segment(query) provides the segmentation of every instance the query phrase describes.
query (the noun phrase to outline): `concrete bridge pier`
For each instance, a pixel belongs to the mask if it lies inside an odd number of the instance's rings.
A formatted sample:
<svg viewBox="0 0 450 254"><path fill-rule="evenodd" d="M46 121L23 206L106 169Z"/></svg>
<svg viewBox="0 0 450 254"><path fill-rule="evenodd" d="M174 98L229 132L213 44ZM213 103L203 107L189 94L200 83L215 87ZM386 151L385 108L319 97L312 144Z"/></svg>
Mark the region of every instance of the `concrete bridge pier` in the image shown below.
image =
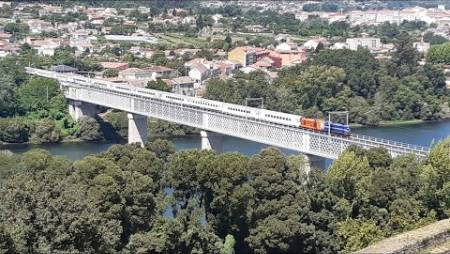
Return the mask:
<svg viewBox="0 0 450 254"><path fill-rule="evenodd" d="M306 155L304 156L308 162L309 167L308 170L309 170L313 167L325 170L327 169L327 162L325 158L313 155L308 154L304 154Z"/></svg>
<svg viewBox="0 0 450 254"><path fill-rule="evenodd" d="M71 100L69 102L69 113L72 118L76 121L83 117L93 117L96 115L97 111L96 105L84 102Z"/></svg>
<svg viewBox="0 0 450 254"><path fill-rule="evenodd" d="M207 131L202 131L200 132L201 136L201 149L204 150L213 150L219 153L223 152L223 135L221 134L216 133Z"/></svg>
<svg viewBox="0 0 450 254"><path fill-rule="evenodd" d="M145 143L147 140L147 132L148 126L147 117L145 116L135 114L131 113L128 113L128 144L137 143L138 143L142 146L140 147L144 147Z"/></svg>

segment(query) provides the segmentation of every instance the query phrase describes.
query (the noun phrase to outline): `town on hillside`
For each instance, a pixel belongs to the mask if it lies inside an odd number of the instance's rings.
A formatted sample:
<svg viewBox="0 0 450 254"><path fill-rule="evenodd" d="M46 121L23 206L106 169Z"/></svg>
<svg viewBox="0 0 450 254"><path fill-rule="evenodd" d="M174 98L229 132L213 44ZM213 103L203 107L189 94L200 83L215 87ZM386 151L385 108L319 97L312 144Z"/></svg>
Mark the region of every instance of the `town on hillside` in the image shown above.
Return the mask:
<svg viewBox="0 0 450 254"><path fill-rule="evenodd" d="M37 59L29 61L36 65L42 64L39 59L51 58L61 54L71 59L59 58L53 65L44 67L60 72L73 72L92 75L113 82L124 83L145 88L150 81L163 82L174 92L192 96L202 96L208 81L213 78L228 79L238 72L248 73L259 71L264 72L268 81L276 80L280 71L285 68L303 64L316 52L322 49L351 49L366 48L378 58L390 58L390 52L395 51L395 39L403 29L415 34L413 45L423 57L432 45L447 42L449 35L450 13L443 4L432 7L409 6L392 8L364 5L357 6L308 2L288 2L281 4L256 1L238 1L233 5L220 1L198 2L200 11L193 11L193 6L169 7L90 6L74 3L63 2L59 4L39 4L31 2L1 2L0 57L19 54L28 48L32 49ZM244 16L241 10L247 11Z"/></svg>

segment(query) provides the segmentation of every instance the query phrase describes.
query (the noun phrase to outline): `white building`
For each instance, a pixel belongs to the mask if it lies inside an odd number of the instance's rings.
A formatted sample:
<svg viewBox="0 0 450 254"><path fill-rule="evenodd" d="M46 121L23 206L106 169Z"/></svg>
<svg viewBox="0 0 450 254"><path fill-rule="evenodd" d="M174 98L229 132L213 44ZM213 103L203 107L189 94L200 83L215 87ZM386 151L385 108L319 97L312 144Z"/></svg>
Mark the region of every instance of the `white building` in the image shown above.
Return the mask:
<svg viewBox="0 0 450 254"><path fill-rule="evenodd" d="M188 76L197 82L199 82L199 83L205 80L209 77L209 73L208 68L204 65L200 63L194 63L196 64L192 64L189 71Z"/></svg>
<svg viewBox="0 0 450 254"><path fill-rule="evenodd" d="M375 50L381 48L382 45L380 40L379 38L371 37L361 37L357 38L350 38L346 39L346 45L347 43L349 49L353 50L357 50L359 46L360 47L367 48L370 50Z"/></svg>
<svg viewBox="0 0 450 254"><path fill-rule="evenodd" d="M34 48L37 49L37 53L40 55L47 56L53 56L55 52L55 50L60 46L57 44L50 44L46 45L42 45L38 47Z"/></svg>
<svg viewBox="0 0 450 254"><path fill-rule="evenodd" d="M194 80L191 77L187 76L183 76L175 78L169 80L169 84L170 84L172 88L172 92L179 94L190 96L195 96Z"/></svg>
<svg viewBox="0 0 450 254"><path fill-rule="evenodd" d="M39 34L45 32L49 32L56 31L56 30L52 25L51 23L45 21L39 20L29 20L27 23L30 29L30 32L33 34Z"/></svg>
<svg viewBox="0 0 450 254"><path fill-rule="evenodd" d="M126 80L147 80L149 81L153 79L153 73L150 71L142 69L136 68L129 68L119 72L119 78Z"/></svg>
<svg viewBox="0 0 450 254"><path fill-rule="evenodd" d="M275 50L279 52L289 52L295 50L299 49L298 48L296 43L289 43L283 42L285 43L280 43L280 44L276 46Z"/></svg>
<svg viewBox="0 0 450 254"><path fill-rule="evenodd" d="M430 47L430 43L424 42L415 42L413 43L414 49L415 47L417 51L421 53L426 53L428 51Z"/></svg>

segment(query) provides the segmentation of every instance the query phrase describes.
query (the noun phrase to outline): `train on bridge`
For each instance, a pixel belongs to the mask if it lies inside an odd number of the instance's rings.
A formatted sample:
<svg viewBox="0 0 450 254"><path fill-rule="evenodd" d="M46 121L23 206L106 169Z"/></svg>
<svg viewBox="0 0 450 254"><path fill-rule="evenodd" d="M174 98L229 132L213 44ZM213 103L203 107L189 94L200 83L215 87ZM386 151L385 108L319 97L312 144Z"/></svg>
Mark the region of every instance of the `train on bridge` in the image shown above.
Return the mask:
<svg viewBox="0 0 450 254"><path fill-rule="evenodd" d="M84 102L123 110L133 117L129 122L136 125L133 115L154 117L199 128L206 131L242 138L265 144L276 146L326 158L335 159L350 145L354 145L368 149L375 147L385 147L393 157L406 154L413 154L420 158L425 158L429 153L429 148L352 133L349 126L317 119L313 119L291 114L198 98L143 88L132 87L126 84L94 79L75 74L59 73L30 67L26 67L26 73L59 80L65 96L74 102L73 107L74 113L89 109L83 109ZM76 101L82 102L77 106Z"/></svg>
<svg viewBox="0 0 450 254"><path fill-rule="evenodd" d="M72 82L90 89L99 90L107 90L107 92L112 92L125 95L166 101L171 103L198 108L205 110L214 111L257 121L273 123L285 126L300 128L318 132L341 136L351 136L351 130L348 125L326 121L321 119L308 118L296 115L279 112L263 109L233 104L205 99L196 97L192 97L151 89L135 87L124 84L114 83L107 81L76 75L59 74L48 71L49 75L58 80L63 80L68 82ZM46 71L40 70L41 73Z"/></svg>

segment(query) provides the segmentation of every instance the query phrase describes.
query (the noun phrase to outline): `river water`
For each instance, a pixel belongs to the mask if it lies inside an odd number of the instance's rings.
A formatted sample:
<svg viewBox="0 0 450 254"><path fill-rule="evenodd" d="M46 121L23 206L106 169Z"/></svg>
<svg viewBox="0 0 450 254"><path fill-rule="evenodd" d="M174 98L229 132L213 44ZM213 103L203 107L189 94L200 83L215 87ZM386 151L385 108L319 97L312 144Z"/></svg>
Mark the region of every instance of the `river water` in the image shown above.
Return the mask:
<svg viewBox="0 0 450 254"><path fill-rule="evenodd" d="M389 139L401 142L425 146L429 146L433 143L450 136L450 121L446 121L387 127L367 128L361 128L353 129L354 133ZM87 142L82 143L70 143L48 144L36 145L22 144L18 144L3 146L3 149L8 149L15 153L22 153L34 148L42 148L47 150L54 155L64 156L72 160L78 160L88 155L102 152L106 150L112 145L118 143L108 142L97 142L93 143ZM225 136L223 146L224 151L234 151L239 152L245 155L252 155L257 153L268 145L258 143L233 137ZM187 136L185 137L170 138L176 145L177 150L200 148L200 136ZM286 154L295 154L296 152L284 149L280 149Z"/></svg>

